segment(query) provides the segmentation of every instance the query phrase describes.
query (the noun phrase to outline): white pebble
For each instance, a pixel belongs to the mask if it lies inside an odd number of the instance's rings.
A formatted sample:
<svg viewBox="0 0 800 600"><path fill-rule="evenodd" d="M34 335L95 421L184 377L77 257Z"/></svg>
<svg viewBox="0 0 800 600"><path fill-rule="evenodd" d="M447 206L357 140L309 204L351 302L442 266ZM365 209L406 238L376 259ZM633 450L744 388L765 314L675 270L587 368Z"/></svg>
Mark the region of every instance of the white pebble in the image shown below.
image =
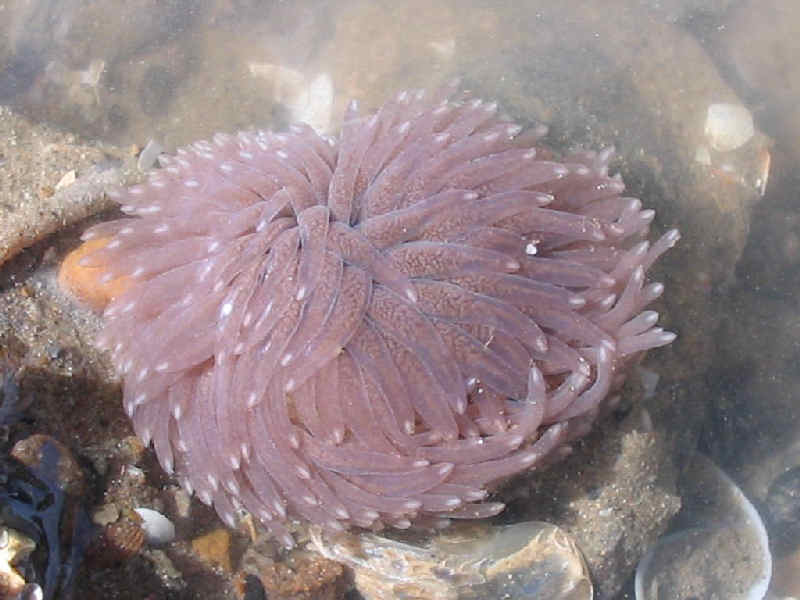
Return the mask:
<svg viewBox="0 0 800 600"><path fill-rule="evenodd" d="M735 150L743 145L752 138L755 132L752 114L743 105L726 103L718 103L709 106L705 125L705 134L712 148L717 151L724 152Z"/></svg>
<svg viewBox="0 0 800 600"><path fill-rule="evenodd" d="M157 511L147 508L136 508L135 511L142 519L142 528L145 534L145 538L148 544L155 546L167 544L171 542L175 539L175 526L169 519Z"/></svg>

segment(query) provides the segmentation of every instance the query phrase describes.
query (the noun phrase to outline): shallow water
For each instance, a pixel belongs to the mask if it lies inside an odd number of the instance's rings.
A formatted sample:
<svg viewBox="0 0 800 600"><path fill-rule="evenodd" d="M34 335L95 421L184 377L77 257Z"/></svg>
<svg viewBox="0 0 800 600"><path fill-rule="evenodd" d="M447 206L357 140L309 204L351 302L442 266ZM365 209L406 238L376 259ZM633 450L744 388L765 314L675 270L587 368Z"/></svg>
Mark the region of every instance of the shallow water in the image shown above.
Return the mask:
<svg viewBox="0 0 800 600"><path fill-rule="evenodd" d="M458 76L475 95L493 99L520 122L548 125L547 143L557 149L615 146L618 154L614 167L624 175L629 193L657 211L654 231L679 227L684 240L655 270L667 290L658 307L664 327L680 335L670 348L651 352L644 367L658 376L656 390L639 401L653 429L665 439L673 463L679 470L694 449L705 453L743 488L773 529L798 526L800 507L781 507L768 491L773 480L800 464L800 458L786 451L800 435L800 407L797 399L800 338L796 291L800 282L800 219L797 212L797 165L800 160L800 69L797 65L800 6L789 0L663 0L458 2L362 0L261 3L254 0L185 0L165 2L14 1L0 5L0 102L36 124L45 124L104 148L121 148L122 157L154 140L168 151L219 131L281 127L302 119L325 131L335 132L345 105L353 97L370 109L401 89L435 87ZM733 149L719 141L726 132L708 131L709 106L724 104L742 106L753 116L755 133ZM3 210L14 212L24 199L10 195L2 199ZM778 558L792 555L798 548L784 542L774 549ZM15 324L9 317L0 320L5 332L13 332ZM794 586L775 594L800 594ZM618 581L629 581L631 572L618 574ZM723 127L748 127L725 120ZM62 176L49 173L52 186Z"/></svg>

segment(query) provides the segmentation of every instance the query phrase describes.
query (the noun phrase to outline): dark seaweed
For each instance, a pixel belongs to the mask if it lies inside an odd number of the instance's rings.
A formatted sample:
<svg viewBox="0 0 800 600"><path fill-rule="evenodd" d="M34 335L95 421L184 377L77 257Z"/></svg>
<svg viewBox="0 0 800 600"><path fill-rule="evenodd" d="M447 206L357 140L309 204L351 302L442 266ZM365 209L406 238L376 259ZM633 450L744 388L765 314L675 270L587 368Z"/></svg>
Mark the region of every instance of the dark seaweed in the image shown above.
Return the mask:
<svg viewBox="0 0 800 600"><path fill-rule="evenodd" d="M0 427L4 427L12 425L16 423L22 418L23 414L29 403L30 402L23 401L17 381L13 371L9 369L0 368Z"/></svg>
<svg viewBox="0 0 800 600"><path fill-rule="evenodd" d="M85 509L61 489L58 481L57 470L59 450L53 443L45 443L42 448L42 460L36 468L29 468L10 457L0 458L0 520L31 538L37 546L32 565L35 579L41 582L44 600L65 600L72 597L72 585L92 533L92 524ZM43 578L35 567L36 563L43 565ZM35 560L37 554L42 560Z"/></svg>

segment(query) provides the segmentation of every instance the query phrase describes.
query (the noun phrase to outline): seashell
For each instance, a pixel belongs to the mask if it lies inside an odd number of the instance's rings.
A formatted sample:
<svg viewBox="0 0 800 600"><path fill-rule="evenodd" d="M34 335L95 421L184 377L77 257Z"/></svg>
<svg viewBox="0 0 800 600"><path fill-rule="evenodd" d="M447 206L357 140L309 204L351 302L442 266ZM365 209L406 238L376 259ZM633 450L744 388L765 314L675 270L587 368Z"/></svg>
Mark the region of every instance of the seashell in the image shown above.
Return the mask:
<svg viewBox="0 0 800 600"><path fill-rule="evenodd" d="M375 600L395 597L410 600L436 598L440 599L501 598L512 600L543 598L555 600L587 600L593 598L593 588L584 559L572 538L565 532L552 524L540 522L524 522L512 525L490 526L483 524L468 524L453 526L426 544L420 545L372 534L344 535L331 542L312 531L312 541L316 549L326 557L347 564L354 570L356 588L368 600Z"/></svg>
<svg viewBox="0 0 800 600"><path fill-rule="evenodd" d="M175 526L168 518L159 512L148 508L137 508L133 510L143 519L141 526L144 531L145 538L148 544L155 546L167 544L175 539Z"/></svg>
<svg viewBox="0 0 800 600"><path fill-rule="evenodd" d="M103 527L102 531L89 548L88 554L93 564L100 567L109 567L128 560L140 551L145 541L145 533L142 527L137 521L134 514L134 518L124 517Z"/></svg>
<svg viewBox="0 0 800 600"><path fill-rule="evenodd" d="M729 600L761 600L765 596L772 572L772 560L767 533L759 513L733 481L706 457L697 454L686 473L685 506L678 518L686 524L686 528L662 538L647 552L638 565L635 578L635 600L653 600L725 597Z"/></svg>
<svg viewBox="0 0 800 600"><path fill-rule="evenodd" d="M141 526L133 521L128 519L123 519L114 523L108 525L106 529L106 535L113 543L117 551L126 558L132 556L137 553L141 548L145 539L145 532Z"/></svg>
<svg viewBox="0 0 800 600"><path fill-rule="evenodd" d="M235 584L238 599L245 600L252 598L282 598L298 600L336 599L344 597L349 586L347 573L342 565L311 552L300 551L291 553L279 562L266 558L254 571L251 567L236 573Z"/></svg>

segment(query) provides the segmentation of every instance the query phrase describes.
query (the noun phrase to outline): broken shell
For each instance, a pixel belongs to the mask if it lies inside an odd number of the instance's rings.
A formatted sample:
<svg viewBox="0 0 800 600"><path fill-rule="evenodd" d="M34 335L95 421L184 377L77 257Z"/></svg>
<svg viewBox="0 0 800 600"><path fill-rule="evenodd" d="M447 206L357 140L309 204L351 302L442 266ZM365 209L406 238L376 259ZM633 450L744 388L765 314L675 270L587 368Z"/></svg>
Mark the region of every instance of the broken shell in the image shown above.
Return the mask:
<svg viewBox="0 0 800 600"><path fill-rule="evenodd" d="M317 550L326 557L347 564L354 570L356 588L368 600L397 597L409 600L435 598L458 600L485 598L502 598L510 600L524 600L538 598L580 600L593 598L593 588L584 559L573 540L566 532L551 524L540 522L526 522L503 526L490 526L483 524L466 524L452 527L426 543L414 544L372 534L354 535L346 534L333 541L324 540L318 532L312 533L312 540Z"/></svg>
<svg viewBox="0 0 800 600"><path fill-rule="evenodd" d="M635 600L707 598L715 597L744 600L761 600L765 596L772 572L772 561L766 529L758 512L733 481L707 458L697 454L684 476L685 506L678 518L686 525L685 529L662 538L651 548L638 565L635 578Z"/></svg>
<svg viewBox="0 0 800 600"><path fill-rule="evenodd" d="M752 115L748 109L741 105L728 103L719 103L708 106L705 127L705 135L712 148L717 151L724 152L735 150L743 145L752 138L755 132L754 124Z"/></svg>

